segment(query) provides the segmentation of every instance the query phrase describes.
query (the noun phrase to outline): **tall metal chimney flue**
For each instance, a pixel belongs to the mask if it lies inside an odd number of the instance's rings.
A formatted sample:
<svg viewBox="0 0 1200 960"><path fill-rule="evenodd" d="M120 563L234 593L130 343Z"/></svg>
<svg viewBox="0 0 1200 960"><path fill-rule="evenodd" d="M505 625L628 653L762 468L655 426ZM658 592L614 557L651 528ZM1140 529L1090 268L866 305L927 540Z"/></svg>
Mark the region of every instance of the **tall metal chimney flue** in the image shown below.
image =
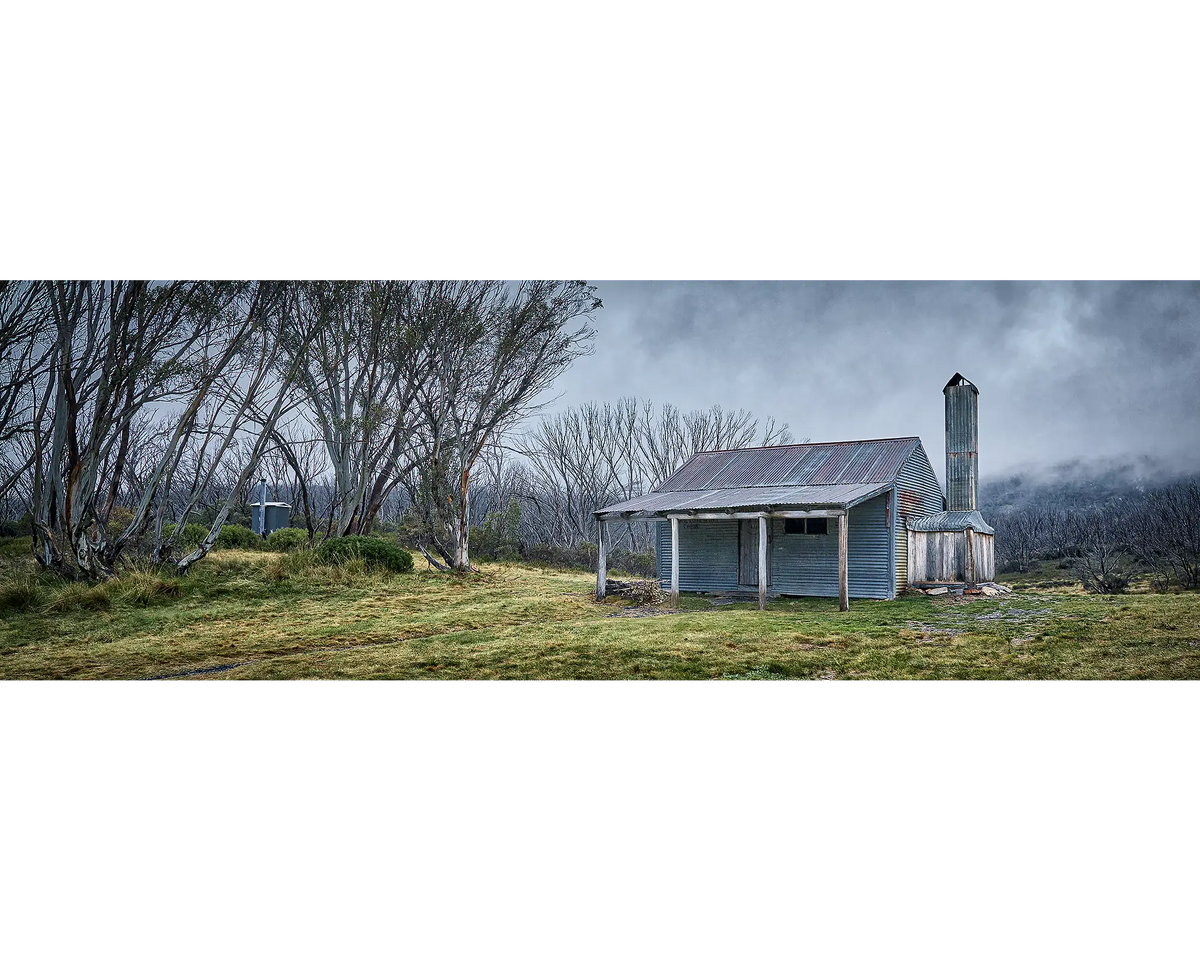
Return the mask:
<svg viewBox="0 0 1200 960"><path fill-rule="evenodd" d="M946 474L948 511L977 511L978 461L978 391L974 384L956 373L944 388L946 423Z"/></svg>

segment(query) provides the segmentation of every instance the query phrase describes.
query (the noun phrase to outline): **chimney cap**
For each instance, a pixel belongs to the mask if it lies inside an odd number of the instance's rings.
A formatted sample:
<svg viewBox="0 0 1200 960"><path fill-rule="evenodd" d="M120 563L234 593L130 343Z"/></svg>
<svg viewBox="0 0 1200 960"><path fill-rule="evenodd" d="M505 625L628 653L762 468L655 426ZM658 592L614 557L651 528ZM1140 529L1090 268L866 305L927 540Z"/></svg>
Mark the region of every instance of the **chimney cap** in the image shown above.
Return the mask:
<svg viewBox="0 0 1200 960"><path fill-rule="evenodd" d="M956 372L943 389L943 393L953 387L965 384L971 388L977 395L979 391L975 385L960 374Z"/></svg>

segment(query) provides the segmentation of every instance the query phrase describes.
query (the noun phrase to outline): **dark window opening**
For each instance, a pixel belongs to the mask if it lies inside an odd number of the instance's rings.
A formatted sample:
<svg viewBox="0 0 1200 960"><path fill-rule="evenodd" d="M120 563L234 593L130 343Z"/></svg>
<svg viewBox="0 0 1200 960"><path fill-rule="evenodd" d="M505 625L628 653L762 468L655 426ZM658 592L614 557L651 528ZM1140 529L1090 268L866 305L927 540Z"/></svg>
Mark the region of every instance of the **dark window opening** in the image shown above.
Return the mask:
<svg viewBox="0 0 1200 960"><path fill-rule="evenodd" d="M785 518L785 534L827 535L828 531L828 518Z"/></svg>

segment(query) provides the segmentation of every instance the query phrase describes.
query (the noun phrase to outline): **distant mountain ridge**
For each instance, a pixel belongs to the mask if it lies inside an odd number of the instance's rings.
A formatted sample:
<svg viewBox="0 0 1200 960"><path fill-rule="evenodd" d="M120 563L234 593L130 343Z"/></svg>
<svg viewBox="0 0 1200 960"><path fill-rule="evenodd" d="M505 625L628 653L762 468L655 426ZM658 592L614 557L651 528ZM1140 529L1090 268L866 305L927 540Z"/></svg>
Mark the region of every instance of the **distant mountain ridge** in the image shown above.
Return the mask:
<svg viewBox="0 0 1200 960"><path fill-rule="evenodd" d="M986 517L988 512L999 513L1034 505L1061 508L1083 509L1116 505L1126 501L1139 500L1149 491L1176 481L1200 476L1195 470L1182 469L1160 458L1144 456L1133 459L1086 460L1077 458L1046 466L1023 467L1003 477L982 480L979 493L980 509Z"/></svg>

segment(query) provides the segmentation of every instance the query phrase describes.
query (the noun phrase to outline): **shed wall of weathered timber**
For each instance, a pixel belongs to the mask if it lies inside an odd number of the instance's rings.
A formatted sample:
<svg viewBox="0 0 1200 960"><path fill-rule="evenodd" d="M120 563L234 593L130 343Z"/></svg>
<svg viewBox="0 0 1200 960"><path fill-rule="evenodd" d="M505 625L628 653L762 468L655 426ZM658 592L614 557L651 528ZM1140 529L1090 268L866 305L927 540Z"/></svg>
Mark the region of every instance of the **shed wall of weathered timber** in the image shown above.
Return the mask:
<svg viewBox="0 0 1200 960"><path fill-rule="evenodd" d="M909 531L910 554L909 559L910 583L941 582L991 582L995 577L994 536L973 532L972 537L975 568L973 577L969 576L968 566L967 531L943 531L933 532Z"/></svg>
<svg viewBox="0 0 1200 960"><path fill-rule="evenodd" d="M826 535L786 534L784 519L771 520L768 562L771 594L836 597L838 593L837 522L830 519ZM894 596L894 580L891 568L891 522L885 493L849 510L848 578L851 598L887 599ZM680 589L687 591L738 590L738 521L701 520L680 522ZM670 529L668 523L660 523L656 542L658 575L665 588L670 586Z"/></svg>
<svg viewBox="0 0 1200 960"><path fill-rule="evenodd" d="M895 527L896 591L903 591L912 580L908 577L909 551L908 520L937 513L943 510L943 494L923 446L918 445L903 466L896 482L897 515Z"/></svg>
<svg viewBox="0 0 1200 960"><path fill-rule="evenodd" d="M977 582L992 582L995 578L994 536L976 533L974 539L975 546L976 576Z"/></svg>

